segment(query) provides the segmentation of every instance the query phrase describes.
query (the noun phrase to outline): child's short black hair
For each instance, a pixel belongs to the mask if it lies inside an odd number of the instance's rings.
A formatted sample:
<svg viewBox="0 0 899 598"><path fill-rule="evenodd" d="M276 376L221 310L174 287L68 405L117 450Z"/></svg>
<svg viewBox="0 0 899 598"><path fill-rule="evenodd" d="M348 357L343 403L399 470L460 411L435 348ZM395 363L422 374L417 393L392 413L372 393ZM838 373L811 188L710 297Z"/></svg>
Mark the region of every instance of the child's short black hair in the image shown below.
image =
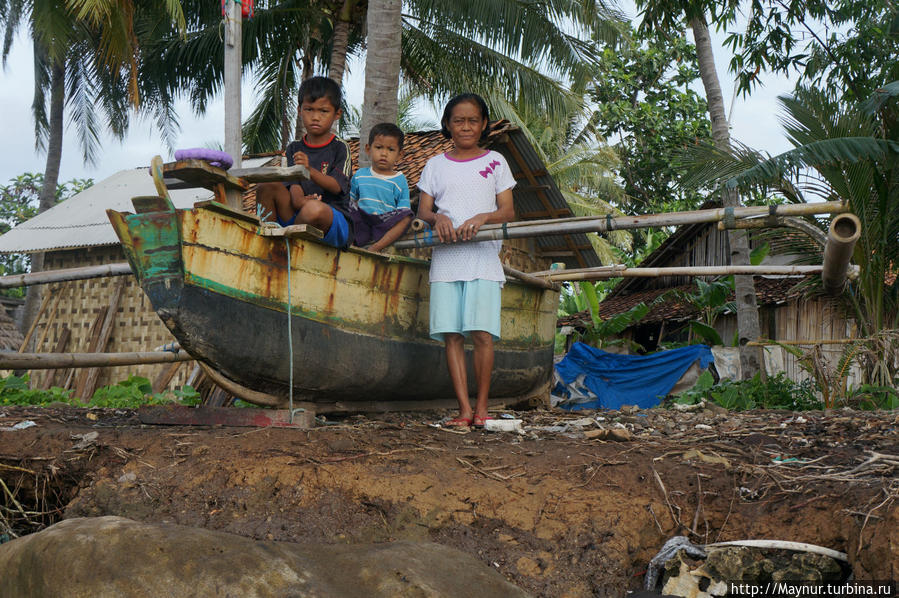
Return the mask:
<svg viewBox="0 0 899 598"><path fill-rule="evenodd" d="M400 150L403 150L404 140L404 132L395 124L387 122L383 122L375 125L370 129L368 143L370 146L377 136L393 137L397 140Z"/></svg>
<svg viewBox="0 0 899 598"><path fill-rule="evenodd" d="M473 93L462 93L450 99L445 108L441 122L441 133L447 139L452 138L447 125L453 109L457 105L464 102L469 102L475 104L479 109L484 120L489 122L489 111L486 102L480 95ZM489 133L490 127L488 126L481 132L480 141L484 141L487 137Z"/></svg>
<svg viewBox="0 0 899 598"><path fill-rule="evenodd" d="M306 101L314 102L325 96L334 107L336 111L341 108L342 98L341 88L336 82L329 78L321 76L316 76L303 81L299 90L299 96L301 104Z"/></svg>

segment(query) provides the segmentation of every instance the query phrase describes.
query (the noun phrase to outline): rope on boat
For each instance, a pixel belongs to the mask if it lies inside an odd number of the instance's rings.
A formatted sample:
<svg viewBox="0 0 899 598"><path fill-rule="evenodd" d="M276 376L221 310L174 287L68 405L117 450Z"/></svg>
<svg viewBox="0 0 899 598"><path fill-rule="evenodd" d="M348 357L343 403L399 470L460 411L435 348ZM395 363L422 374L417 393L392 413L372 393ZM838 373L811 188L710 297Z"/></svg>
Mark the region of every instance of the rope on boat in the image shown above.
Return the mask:
<svg viewBox="0 0 899 598"><path fill-rule="evenodd" d="M287 321L288 333L289 355L289 420L292 425L295 413L304 412L304 408L294 409L293 404L294 363L292 335L292 327L291 276L291 250L289 238L285 236L284 238L286 247L287 259Z"/></svg>

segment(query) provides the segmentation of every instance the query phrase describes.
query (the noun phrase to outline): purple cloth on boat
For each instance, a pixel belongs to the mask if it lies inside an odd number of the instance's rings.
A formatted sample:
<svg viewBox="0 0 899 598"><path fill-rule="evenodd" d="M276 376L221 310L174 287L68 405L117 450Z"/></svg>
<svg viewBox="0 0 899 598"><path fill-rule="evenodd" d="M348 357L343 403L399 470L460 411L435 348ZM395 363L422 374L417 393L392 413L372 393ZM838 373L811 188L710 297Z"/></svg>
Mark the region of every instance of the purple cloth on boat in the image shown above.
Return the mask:
<svg viewBox="0 0 899 598"><path fill-rule="evenodd" d="M350 213L353 220L355 232L354 244L361 247L377 242L395 225L404 218L413 216L412 210L404 208L378 214L373 214L351 207Z"/></svg>

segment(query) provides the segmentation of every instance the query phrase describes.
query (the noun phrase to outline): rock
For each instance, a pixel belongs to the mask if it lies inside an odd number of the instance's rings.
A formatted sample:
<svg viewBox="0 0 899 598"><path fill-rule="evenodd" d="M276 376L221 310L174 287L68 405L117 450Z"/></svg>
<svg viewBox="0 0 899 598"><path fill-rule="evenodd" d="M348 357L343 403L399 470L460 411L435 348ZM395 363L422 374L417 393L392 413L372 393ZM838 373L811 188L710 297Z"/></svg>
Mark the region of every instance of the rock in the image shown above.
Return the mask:
<svg viewBox="0 0 899 598"><path fill-rule="evenodd" d="M68 598L132 598L164 595L173 598L207 596L251 598L326 597L452 597L470 595L475 587L479 597L519 597L528 595L504 579L502 575L463 552L433 543L402 542L366 545L303 545L280 542L263 542L227 533L175 525L141 523L118 517L68 519L40 532L0 545L0 595L21 598L64 596Z"/></svg>

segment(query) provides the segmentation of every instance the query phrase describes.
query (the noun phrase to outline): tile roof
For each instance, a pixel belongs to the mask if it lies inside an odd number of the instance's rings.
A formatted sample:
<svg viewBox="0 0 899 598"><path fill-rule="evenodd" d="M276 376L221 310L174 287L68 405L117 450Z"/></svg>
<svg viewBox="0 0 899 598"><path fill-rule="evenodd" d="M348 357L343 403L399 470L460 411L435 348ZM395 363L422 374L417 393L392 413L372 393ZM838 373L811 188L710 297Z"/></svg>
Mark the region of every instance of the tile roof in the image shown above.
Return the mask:
<svg viewBox="0 0 899 598"><path fill-rule="evenodd" d="M814 278L810 276L800 277L775 277L754 276L758 306L767 306L779 304L802 296L803 292L797 285ZM599 305L600 316L605 319L626 311L642 302L648 304L665 293L672 291L692 292L696 289L695 285L682 285L663 289L647 289L624 295L606 297ZM652 323L664 321L679 322L691 319L699 312L686 302L670 296L653 307L640 323ZM558 325L584 325L590 321L589 313L585 311L558 319ZM732 294L728 300L733 300Z"/></svg>

